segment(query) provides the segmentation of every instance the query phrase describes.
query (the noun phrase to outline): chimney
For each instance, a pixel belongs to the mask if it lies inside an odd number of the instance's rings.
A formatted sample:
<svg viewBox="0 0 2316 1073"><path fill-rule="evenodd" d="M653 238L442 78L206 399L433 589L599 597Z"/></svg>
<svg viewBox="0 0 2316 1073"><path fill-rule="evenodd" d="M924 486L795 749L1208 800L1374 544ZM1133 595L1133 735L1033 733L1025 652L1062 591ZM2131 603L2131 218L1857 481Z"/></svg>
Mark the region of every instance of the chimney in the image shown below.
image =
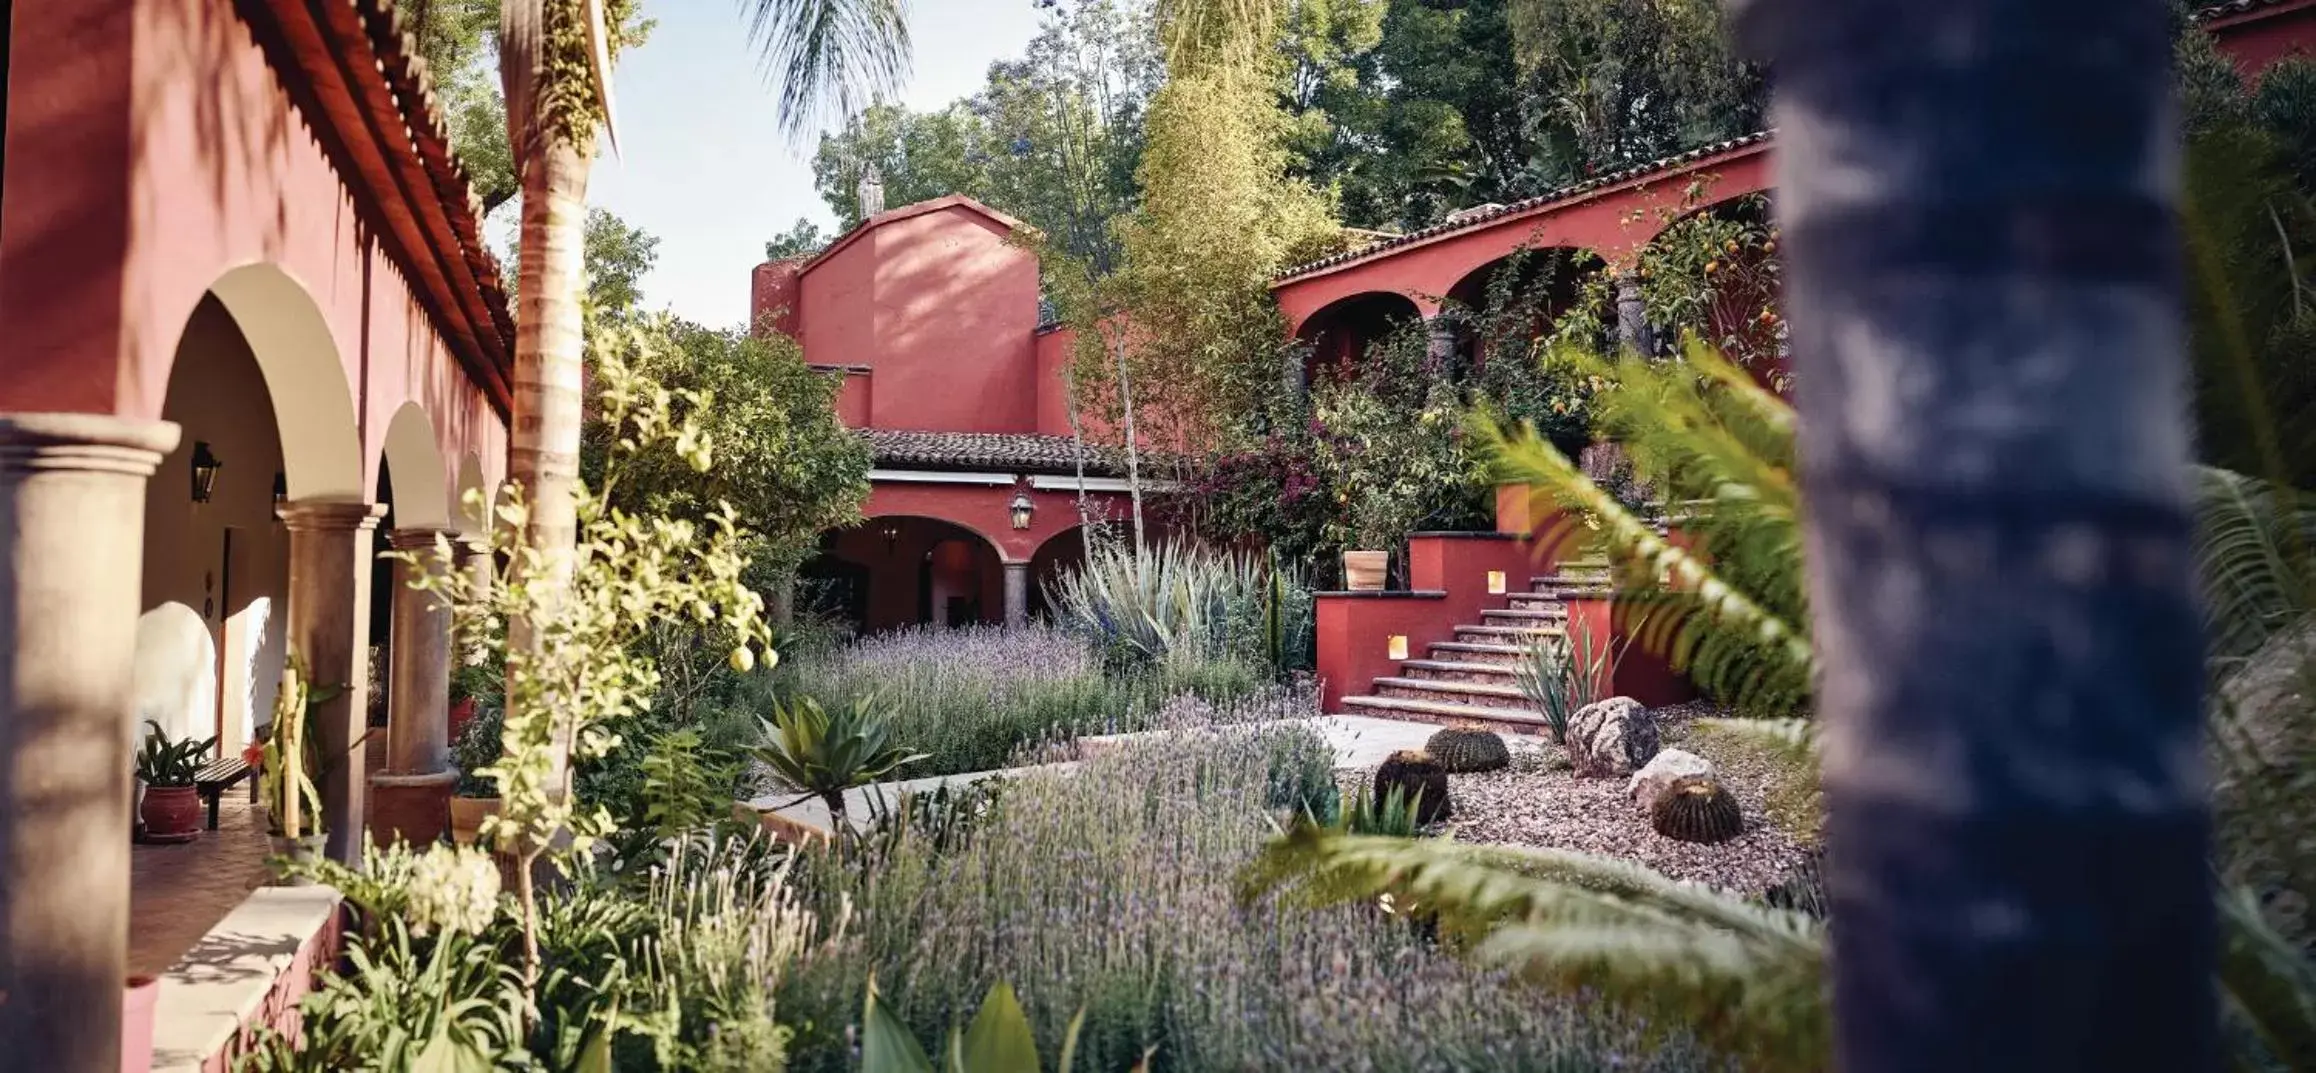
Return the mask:
<svg viewBox="0 0 2316 1073"><path fill-rule="evenodd" d="M875 164L866 162L856 188L860 217L864 221L884 210L884 198L882 181Z"/></svg>

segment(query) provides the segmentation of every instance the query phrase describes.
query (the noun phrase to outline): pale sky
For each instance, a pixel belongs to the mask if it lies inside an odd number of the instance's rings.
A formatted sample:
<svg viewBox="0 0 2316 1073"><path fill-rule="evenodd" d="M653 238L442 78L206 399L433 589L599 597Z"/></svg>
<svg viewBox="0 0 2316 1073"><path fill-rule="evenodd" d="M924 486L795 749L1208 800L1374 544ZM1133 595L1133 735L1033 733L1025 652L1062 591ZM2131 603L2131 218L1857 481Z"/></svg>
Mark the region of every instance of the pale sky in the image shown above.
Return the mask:
<svg viewBox="0 0 2316 1073"><path fill-rule="evenodd" d="M804 215L832 231L834 219L813 189L809 145L792 145L776 130L774 93L761 71L736 0L656 0L645 7L659 25L645 46L623 56L614 76L622 157L601 159L591 179L590 200L660 238L657 267L644 283L646 303L716 327L746 321L750 269L762 260L764 242ZM916 59L901 101L913 109L934 108L979 89L991 61L1018 56L1036 32L1040 16L1032 0L913 0L910 19Z"/></svg>

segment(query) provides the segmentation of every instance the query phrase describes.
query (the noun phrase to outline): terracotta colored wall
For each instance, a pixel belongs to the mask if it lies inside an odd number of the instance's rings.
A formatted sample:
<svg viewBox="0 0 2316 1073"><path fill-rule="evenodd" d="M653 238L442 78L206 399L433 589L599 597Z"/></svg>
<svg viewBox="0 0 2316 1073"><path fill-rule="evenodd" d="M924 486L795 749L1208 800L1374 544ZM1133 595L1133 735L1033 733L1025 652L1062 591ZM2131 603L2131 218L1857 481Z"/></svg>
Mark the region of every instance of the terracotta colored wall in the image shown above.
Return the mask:
<svg viewBox="0 0 2316 1073"><path fill-rule="evenodd" d="M1374 678L1396 673L1399 661L1389 658L1388 637L1395 635L1408 635L1410 656L1422 652L1427 643L1444 639L1455 624L1447 612L1447 593L1435 592L1358 593L1332 592L1316 594L1316 665L1321 684L1321 711L1332 714L1341 712L1343 696L1364 693Z"/></svg>
<svg viewBox="0 0 2316 1073"><path fill-rule="evenodd" d="M1566 600L1571 641L1582 631L1597 639L1612 639L1615 646L1613 678L1606 695L1631 697L1650 707L1679 703L1696 698L1697 693L1687 680L1675 671L1663 655L1647 651L1634 641L1629 630L1620 627L1614 620L1612 600L1604 599L1579 599Z"/></svg>
<svg viewBox="0 0 2316 1073"><path fill-rule="evenodd" d="M1074 330L1065 327L1037 333L1033 340L1037 403L1037 416L1034 431L1047 435L1072 436L1069 390L1065 374L1068 366L1073 359L1077 336Z"/></svg>
<svg viewBox="0 0 2316 1073"><path fill-rule="evenodd" d="M1625 262L1657 233L1661 214L1680 209L1692 175L1707 174L1718 177L1710 192L1714 202L1770 188L1772 151L1766 145L1753 145L1701 162L1690 172L1645 183L1628 184L1589 194L1554 210L1478 227L1388 251L1374 258L1291 280L1272 289L1291 330L1299 329L1305 319L1338 300L1366 293L1397 293L1415 302L1424 317L1437 312L1439 299L1472 272L1520 248L1569 247L1594 251L1613 264Z"/></svg>
<svg viewBox="0 0 2316 1073"><path fill-rule="evenodd" d="M892 516L930 517L950 521L974 532L999 551L1005 562L1028 562L1045 542L1079 525L1074 492L1035 491L1030 494L1034 507L1030 529L1012 530L1009 513L1013 486L888 482L875 483L863 513L869 519ZM1096 492L1089 500L1118 514L1126 513L1119 495Z"/></svg>
<svg viewBox="0 0 2316 1073"><path fill-rule="evenodd" d="M327 342L302 348L294 360L335 367L350 443L331 448L354 462L314 486L310 474L293 478L293 494L362 494L373 482L388 417L409 400L430 413L449 487L456 487L459 460L472 453L495 481L504 470L505 426L448 351L361 206L333 169L307 117L293 108L232 5L209 0L81 0L71 5L22 5L13 24L5 211L0 217L0 322L10 325L8 375L0 377L0 411L63 409L159 417L180 335L211 286L239 266L270 263L287 277Z"/></svg>
<svg viewBox="0 0 2316 1073"><path fill-rule="evenodd" d="M1408 543L1409 587L1417 591L1444 591L1447 595L1440 605L1444 620L1434 629L1442 638L1455 624L1479 622L1482 608L1504 606L1509 593L1528 590L1531 578L1550 569L1537 563L1533 545L1513 535L1493 533L1450 533L1412 536ZM1506 593L1489 594L1487 575L1492 571L1503 571Z"/></svg>
<svg viewBox="0 0 2316 1073"><path fill-rule="evenodd" d="M759 264L752 272L750 331L759 335L775 331L795 337L799 329L799 279L804 261L800 258Z"/></svg>
<svg viewBox="0 0 2316 1073"><path fill-rule="evenodd" d="M872 410L873 378L871 373L846 370L833 374L843 377L836 403L837 417L846 427L867 427Z"/></svg>
<svg viewBox="0 0 2316 1073"><path fill-rule="evenodd" d="M2220 49L2231 57L2246 76L2255 76L2279 60L2295 54L2316 55L2316 0L2302 0L2298 3L2262 8L2236 16L2214 20L2208 27Z"/></svg>
<svg viewBox="0 0 2316 1073"><path fill-rule="evenodd" d="M807 267L801 282L801 337L808 360L823 364L867 365L877 378L867 423L873 427L981 432L1027 432L1037 428L1038 408L1033 333L1037 318L1037 273L1033 254L1007 243L1007 226L965 205L934 203L890 212L877 224L857 232Z"/></svg>
<svg viewBox="0 0 2316 1073"><path fill-rule="evenodd" d="M314 989L323 972L335 969L344 947L347 908L342 907L321 930L302 945L292 959L280 969L271 989L244 1023L244 1029L215 1054L205 1057L201 1066L202 1073L230 1073L255 1046L257 1028L262 1026L286 1033L295 1033L300 1023L300 1004Z"/></svg>

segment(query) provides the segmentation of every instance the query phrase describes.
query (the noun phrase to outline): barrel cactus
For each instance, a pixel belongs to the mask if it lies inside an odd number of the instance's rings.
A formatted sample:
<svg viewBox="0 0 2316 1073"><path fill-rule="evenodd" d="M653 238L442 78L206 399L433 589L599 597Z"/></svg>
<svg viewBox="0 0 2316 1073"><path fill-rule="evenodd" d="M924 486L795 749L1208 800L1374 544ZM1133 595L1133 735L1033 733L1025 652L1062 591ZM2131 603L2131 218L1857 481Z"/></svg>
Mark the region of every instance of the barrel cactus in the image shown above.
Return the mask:
<svg viewBox="0 0 2316 1073"><path fill-rule="evenodd" d="M1373 787L1373 799L1378 802L1387 801L1394 790L1414 806L1417 823L1426 825L1448 818L1452 812L1446 768L1430 753L1420 750L1400 750L1389 756L1376 771Z"/></svg>
<svg viewBox="0 0 2316 1073"><path fill-rule="evenodd" d="M1469 773L1493 771L1506 768L1510 761L1507 745L1498 734L1475 727L1447 727L1436 732L1425 743L1424 750L1432 755L1449 773Z"/></svg>
<svg viewBox="0 0 2316 1073"><path fill-rule="evenodd" d="M1651 812L1652 826L1659 835L1677 840L1698 843L1718 843L1734 838L1744 830L1742 816L1736 798L1713 776L1689 776L1675 780L1657 801Z"/></svg>

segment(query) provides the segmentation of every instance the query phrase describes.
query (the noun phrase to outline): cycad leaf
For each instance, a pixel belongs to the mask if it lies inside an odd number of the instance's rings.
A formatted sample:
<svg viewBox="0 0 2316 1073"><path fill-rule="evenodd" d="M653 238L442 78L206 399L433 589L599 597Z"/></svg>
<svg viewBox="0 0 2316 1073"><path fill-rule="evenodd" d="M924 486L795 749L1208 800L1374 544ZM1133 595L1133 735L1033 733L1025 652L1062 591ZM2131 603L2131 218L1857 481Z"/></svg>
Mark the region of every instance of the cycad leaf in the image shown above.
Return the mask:
<svg viewBox="0 0 2316 1073"><path fill-rule="evenodd" d="M1031 1027L1010 984L1000 982L991 988L962 1038L960 1053L964 1063L959 1073L1034 1073L1042 1068Z"/></svg>

